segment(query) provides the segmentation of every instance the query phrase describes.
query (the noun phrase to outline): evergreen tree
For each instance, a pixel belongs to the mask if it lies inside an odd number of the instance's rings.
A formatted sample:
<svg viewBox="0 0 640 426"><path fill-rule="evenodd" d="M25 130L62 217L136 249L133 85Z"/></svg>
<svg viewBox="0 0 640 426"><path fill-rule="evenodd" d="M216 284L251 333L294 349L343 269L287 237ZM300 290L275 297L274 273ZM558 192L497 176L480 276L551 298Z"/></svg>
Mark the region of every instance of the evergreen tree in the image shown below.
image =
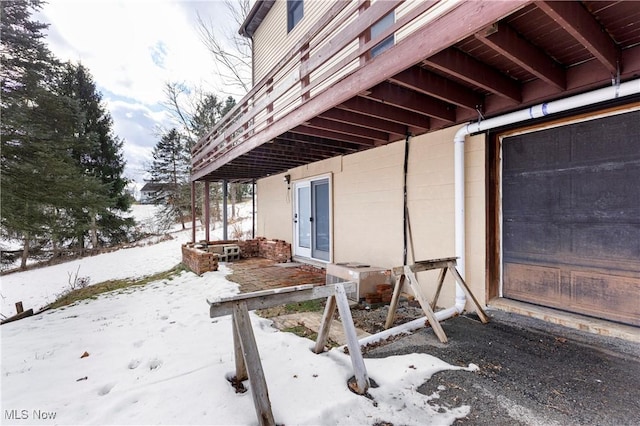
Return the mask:
<svg viewBox="0 0 640 426"><path fill-rule="evenodd" d="M122 153L122 141L112 134L112 118L102 105L102 99L89 72L84 66L68 63L65 67L63 77L59 88L60 94L76 101L82 113L82 119L76 131L76 145L71 153L74 159L85 174L100 181L106 191L103 195L101 204L96 205L91 209L84 209L75 211L77 221L82 224L88 224L88 228L84 226L78 226L78 239L82 248L86 232L90 231L93 247L107 243L115 244L127 240L128 231L134 224L132 218L123 218L120 213L128 211L130 207L130 198L126 193L127 180L123 176L125 164Z"/></svg>
<svg viewBox="0 0 640 426"><path fill-rule="evenodd" d="M72 189L68 185L79 180L80 175L69 160L67 131L74 126L79 117L76 104L59 98L49 90L56 76L57 62L44 44L42 31L48 26L31 19L31 14L42 6L39 0L25 1L4 1L0 3L1 15L1 54L0 81L2 117L1 126L1 216L3 233L24 239L24 247L21 266L25 267L31 244L40 239L47 239L64 226L58 220L58 210L64 208L64 198L68 193L59 193L56 188Z"/></svg>
<svg viewBox="0 0 640 426"><path fill-rule="evenodd" d="M187 153L185 146L185 138L181 136L177 130L173 128L162 136L160 140L153 149L153 160L149 172L151 176L151 182L162 184L162 190L158 191L154 202L163 206L159 214L159 219L163 220L163 224L166 228L177 220L181 222L182 228L186 230L185 221L185 211L190 210L190 187L189 183L190 163L190 157Z"/></svg>

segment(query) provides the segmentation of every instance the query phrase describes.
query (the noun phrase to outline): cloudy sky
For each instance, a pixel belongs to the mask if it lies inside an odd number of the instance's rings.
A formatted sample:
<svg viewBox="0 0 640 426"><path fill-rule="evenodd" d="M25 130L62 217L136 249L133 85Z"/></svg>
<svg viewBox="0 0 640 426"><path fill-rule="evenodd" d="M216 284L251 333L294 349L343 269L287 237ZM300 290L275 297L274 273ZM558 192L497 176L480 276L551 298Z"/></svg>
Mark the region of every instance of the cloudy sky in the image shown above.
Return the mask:
<svg viewBox="0 0 640 426"><path fill-rule="evenodd" d="M166 100L163 90L166 82L174 81L220 93L214 71L215 67L211 56L200 39L197 30L198 12L205 22L211 22L221 36L236 29L222 0L48 0L37 19L50 25L47 34L50 50L61 60L79 62L89 69L106 106L113 118L115 134L125 140L124 155L127 162L126 176L142 187L146 166L151 158L151 150L158 140L157 131L159 126L166 128L171 127L170 115L162 105Z"/></svg>

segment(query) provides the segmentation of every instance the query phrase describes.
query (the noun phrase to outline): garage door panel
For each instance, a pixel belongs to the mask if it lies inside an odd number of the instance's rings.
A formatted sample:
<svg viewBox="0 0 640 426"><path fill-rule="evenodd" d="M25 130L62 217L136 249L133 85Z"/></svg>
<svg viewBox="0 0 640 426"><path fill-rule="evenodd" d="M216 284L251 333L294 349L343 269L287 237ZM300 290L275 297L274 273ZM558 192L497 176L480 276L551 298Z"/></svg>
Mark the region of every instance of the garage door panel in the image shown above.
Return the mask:
<svg viewBox="0 0 640 426"><path fill-rule="evenodd" d="M586 218L599 221L622 220L638 223L640 219L638 215L640 211L640 160L627 159L617 163L598 166L591 166L587 169L578 169L572 177L571 207ZM629 202L635 199L635 203Z"/></svg>
<svg viewBox="0 0 640 426"><path fill-rule="evenodd" d="M564 176L552 175L545 173L520 173L509 176L509 182L503 185L503 211L510 217L509 213L532 214L546 216L552 215L565 210L570 207L570 200L562 197L562 194L571 190L571 181L570 176Z"/></svg>
<svg viewBox="0 0 640 426"><path fill-rule="evenodd" d="M553 223L509 220L503 223L505 259L507 260L511 257L515 257L524 258L539 255L556 255L563 251L562 242L566 240L566 235L562 235L569 231Z"/></svg>
<svg viewBox="0 0 640 426"><path fill-rule="evenodd" d="M575 124L571 126L572 130L571 139L572 151L571 158L573 163L578 164L603 163L628 158L626 154L638 149L637 131L640 126L627 118L635 113L627 113L598 120L594 120ZM594 135L606 135L603 139ZM628 137L636 134L636 139Z"/></svg>
<svg viewBox="0 0 640 426"><path fill-rule="evenodd" d="M505 287L504 296L528 302L550 306L560 306L563 298L561 291L561 270L557 268L505 262L504 266L505 270L505 275L509 276L510 285Z"/></svg>
<svg viewBox="0 0 640 426"><path fill-rule="evenodd" d="M542 131L547 133L545 139L540 139L535 146L530 145L525 139L511 139L509 144L503 147L505 154L503 158L503 170L515 173L519 171L525 171L529 173L539 170L547 170L557 165L562 164L569 160L571 155L571 146L567 145L566 142L569 132L568 130L559 132L550 132Z"/></svg>
<svg viewBox="0 0 640 426"><path fill-rule="evenodd" d="M571 305L577 309L586 308L598 316L605 317L619 321L625 321L640 326L640 292L640 278L624 277L585 272L573 272L571 276Z"/></svg>
<svg viewBox="0 0 640 426"><path fill-rule="evenodd" d="M503 295L507 297L639 326L640 289L640 110L563 126L502 138L502 203Z"/></svg>
<svg viewBox="0 0 640 426"><path fill-rule="evenodd" d="M627 266L631 271L640 272L640 225L620 223L612 224L597 224L575 225L573 230L571 239L573 243L572 251L576 257L581 257L585 259L621 261L626 261Z"/></svg>

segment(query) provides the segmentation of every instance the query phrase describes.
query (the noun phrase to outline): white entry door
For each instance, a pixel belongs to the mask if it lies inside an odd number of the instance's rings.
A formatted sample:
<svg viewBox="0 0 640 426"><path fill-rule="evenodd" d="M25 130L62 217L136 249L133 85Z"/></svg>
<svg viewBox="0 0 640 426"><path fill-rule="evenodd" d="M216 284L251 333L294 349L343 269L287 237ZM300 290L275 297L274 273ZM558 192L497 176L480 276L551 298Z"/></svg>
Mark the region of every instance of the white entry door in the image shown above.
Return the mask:
<svg viewBox="0 0 640 426"><path fill-rule="evenodd" d="M330 211L330 186L328 177L319 179L298 182L294 184L295 193L294 228L294 255L325 261L330 261L331 234Z"/></svg>
<svg viewBox="0 0 640 426"><path fill-rule="evenodd" d="M295 192L294 228L294 238L295 242L294 249L295 255L310 258L311 256L311 184L309 180L304 182L298 182L294 184Z"/></svg>

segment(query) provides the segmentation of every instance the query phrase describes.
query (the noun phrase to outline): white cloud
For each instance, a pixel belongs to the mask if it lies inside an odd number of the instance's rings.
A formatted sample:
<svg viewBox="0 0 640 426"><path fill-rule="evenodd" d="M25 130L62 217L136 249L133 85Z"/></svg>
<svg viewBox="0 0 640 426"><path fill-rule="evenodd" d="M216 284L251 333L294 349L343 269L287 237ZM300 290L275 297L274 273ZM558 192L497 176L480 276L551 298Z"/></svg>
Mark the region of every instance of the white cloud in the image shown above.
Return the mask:
<svg viewBox="0 0 640 426"><path fill-rule="evenodd" d="M114 120L114 133L125 140L124 152L128 165L128 174L137 180L141 180L139 158L150 152L158 138L154 133L158 127L170 127L169 115L160 104L165 101L164 84L170 81L183 82L192 87L201 87L205 90L216 91L215 67L210 54L199 39L197 28L197 12L207 21L228 25L226 6L220 1L207 2L166 0L145 1L141 0L51 0L43 9L38 19L50 24L47 38L51 51L61 60L79 62L88 68Z"/></svg>

